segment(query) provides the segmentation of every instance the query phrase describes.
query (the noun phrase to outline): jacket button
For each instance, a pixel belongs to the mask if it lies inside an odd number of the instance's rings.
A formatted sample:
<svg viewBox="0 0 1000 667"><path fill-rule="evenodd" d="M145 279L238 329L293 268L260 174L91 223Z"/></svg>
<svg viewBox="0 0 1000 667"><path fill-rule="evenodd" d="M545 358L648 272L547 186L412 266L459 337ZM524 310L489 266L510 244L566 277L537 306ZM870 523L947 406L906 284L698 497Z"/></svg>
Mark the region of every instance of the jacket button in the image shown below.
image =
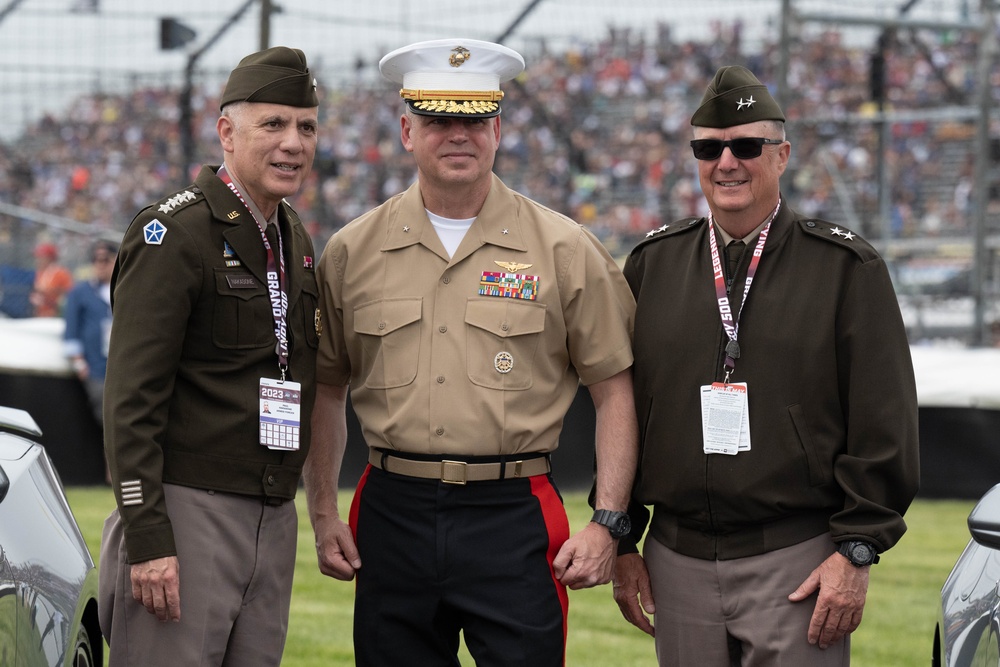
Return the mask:
<svg viewBox="0 0 1000 667"><path fill-rule="evenodd" d="M266 481L269 486L273 486L275 483L275 479L274 475L269 475Z"/></svg>

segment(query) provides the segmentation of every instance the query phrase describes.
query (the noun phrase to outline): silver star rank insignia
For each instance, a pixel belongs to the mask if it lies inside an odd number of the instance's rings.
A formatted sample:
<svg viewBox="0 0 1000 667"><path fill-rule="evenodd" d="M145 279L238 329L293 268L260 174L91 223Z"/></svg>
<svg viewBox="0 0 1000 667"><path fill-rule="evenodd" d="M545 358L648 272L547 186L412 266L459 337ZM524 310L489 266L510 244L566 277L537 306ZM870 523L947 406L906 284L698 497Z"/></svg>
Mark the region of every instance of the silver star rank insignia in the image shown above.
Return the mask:
<svg viewBox="0 0 1000 667"><path fill-rule="evenodd" d="M166 214L171 212L175 208L181 204L192 200L197 196L187 189L186 191L176 194L158 207L158 210L162 213Z"/></svg>
<svg viewBox="0 0 1000 667"><path fill-rule="evenodd" d="M745 108L752 108L756 101L751 95L746 101L741 97L738 103L737 111L741 111Z"/></svg>

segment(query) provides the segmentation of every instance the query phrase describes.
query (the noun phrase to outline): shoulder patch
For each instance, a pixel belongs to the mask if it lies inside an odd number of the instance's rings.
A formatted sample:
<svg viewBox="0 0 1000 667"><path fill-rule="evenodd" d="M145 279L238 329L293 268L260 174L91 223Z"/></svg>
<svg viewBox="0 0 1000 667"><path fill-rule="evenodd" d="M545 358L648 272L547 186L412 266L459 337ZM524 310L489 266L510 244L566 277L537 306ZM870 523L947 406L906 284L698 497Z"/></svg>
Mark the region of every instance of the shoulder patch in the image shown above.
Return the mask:
<svg viewBox="0 0 1000 667"><path fill-rule="evenodd" d="M856 233L840 225L836 225L821 219L805 218L798 221L799 227L808 235L824 240L851 251L866 261L878 257L878 253L869 243Z"/></svg>
<svg viewBox="0 0 1000 667"><path fill-rule="evenodd" d="M143 226L144 241L148 245L161 245L167 230L165 226L159 221L155 219Z"/></svg>

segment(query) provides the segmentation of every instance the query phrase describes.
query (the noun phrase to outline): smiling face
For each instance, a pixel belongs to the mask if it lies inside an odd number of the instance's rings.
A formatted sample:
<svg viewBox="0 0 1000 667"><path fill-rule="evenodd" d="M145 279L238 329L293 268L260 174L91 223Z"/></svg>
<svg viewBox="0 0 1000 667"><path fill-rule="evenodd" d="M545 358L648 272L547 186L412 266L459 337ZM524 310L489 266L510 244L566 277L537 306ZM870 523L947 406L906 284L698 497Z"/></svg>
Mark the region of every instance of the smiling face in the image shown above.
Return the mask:
<svg viewBox="0 0 1000 667"><path fill-rule="evenodd" d="M493 164L500 140L500 117L483 118L423 116L407 112L401 117L401 137L404 148L413 154L417 165L422 191L439 192L443 193L456 188L489 189Z"/></svg>
<svg viewBox="0 0 1000 667"><path fill-rule="evenodd" d="M217 124L217 128L224 151L227 168L268 219L273 214L281 200L297 193L311 170L317 144L317 108L302 108L277 104L244 102L226 106Z"/></svg>
<svg viewBox="0 0 1000 667"><path fill-rule="evenodd" d="M716 222L735 238L742 238L762 223L779 201L779 181L787 165L790 153L790 145L787 141L778 145L764 145L760 157L740 160L734 156L730 148L726 147L718 159L698 161L700 183ZM742 137L761 137L782 140L781 124L773 121L759 121L725 128L694 127L694 138L729 140Z"/></svg>

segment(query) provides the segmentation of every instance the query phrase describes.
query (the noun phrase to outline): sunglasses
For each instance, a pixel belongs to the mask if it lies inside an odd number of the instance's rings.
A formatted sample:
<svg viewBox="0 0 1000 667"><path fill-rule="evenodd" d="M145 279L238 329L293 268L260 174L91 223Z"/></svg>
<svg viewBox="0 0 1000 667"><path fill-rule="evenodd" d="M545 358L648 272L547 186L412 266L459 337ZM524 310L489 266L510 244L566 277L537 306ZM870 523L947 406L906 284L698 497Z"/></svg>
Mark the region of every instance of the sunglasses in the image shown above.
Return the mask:
<svg viewBox="0 0 1000 667"><path fill-rule="evenodd" d="M715 160L721 156L725 148L729 147L734 157L741 159L751 159L759 157L765 144L776 145L784 143L784 140L762 138L756 137L745 137L725 141L717 139L697 139L690 142L695 158L699 160Z"/></svg>

